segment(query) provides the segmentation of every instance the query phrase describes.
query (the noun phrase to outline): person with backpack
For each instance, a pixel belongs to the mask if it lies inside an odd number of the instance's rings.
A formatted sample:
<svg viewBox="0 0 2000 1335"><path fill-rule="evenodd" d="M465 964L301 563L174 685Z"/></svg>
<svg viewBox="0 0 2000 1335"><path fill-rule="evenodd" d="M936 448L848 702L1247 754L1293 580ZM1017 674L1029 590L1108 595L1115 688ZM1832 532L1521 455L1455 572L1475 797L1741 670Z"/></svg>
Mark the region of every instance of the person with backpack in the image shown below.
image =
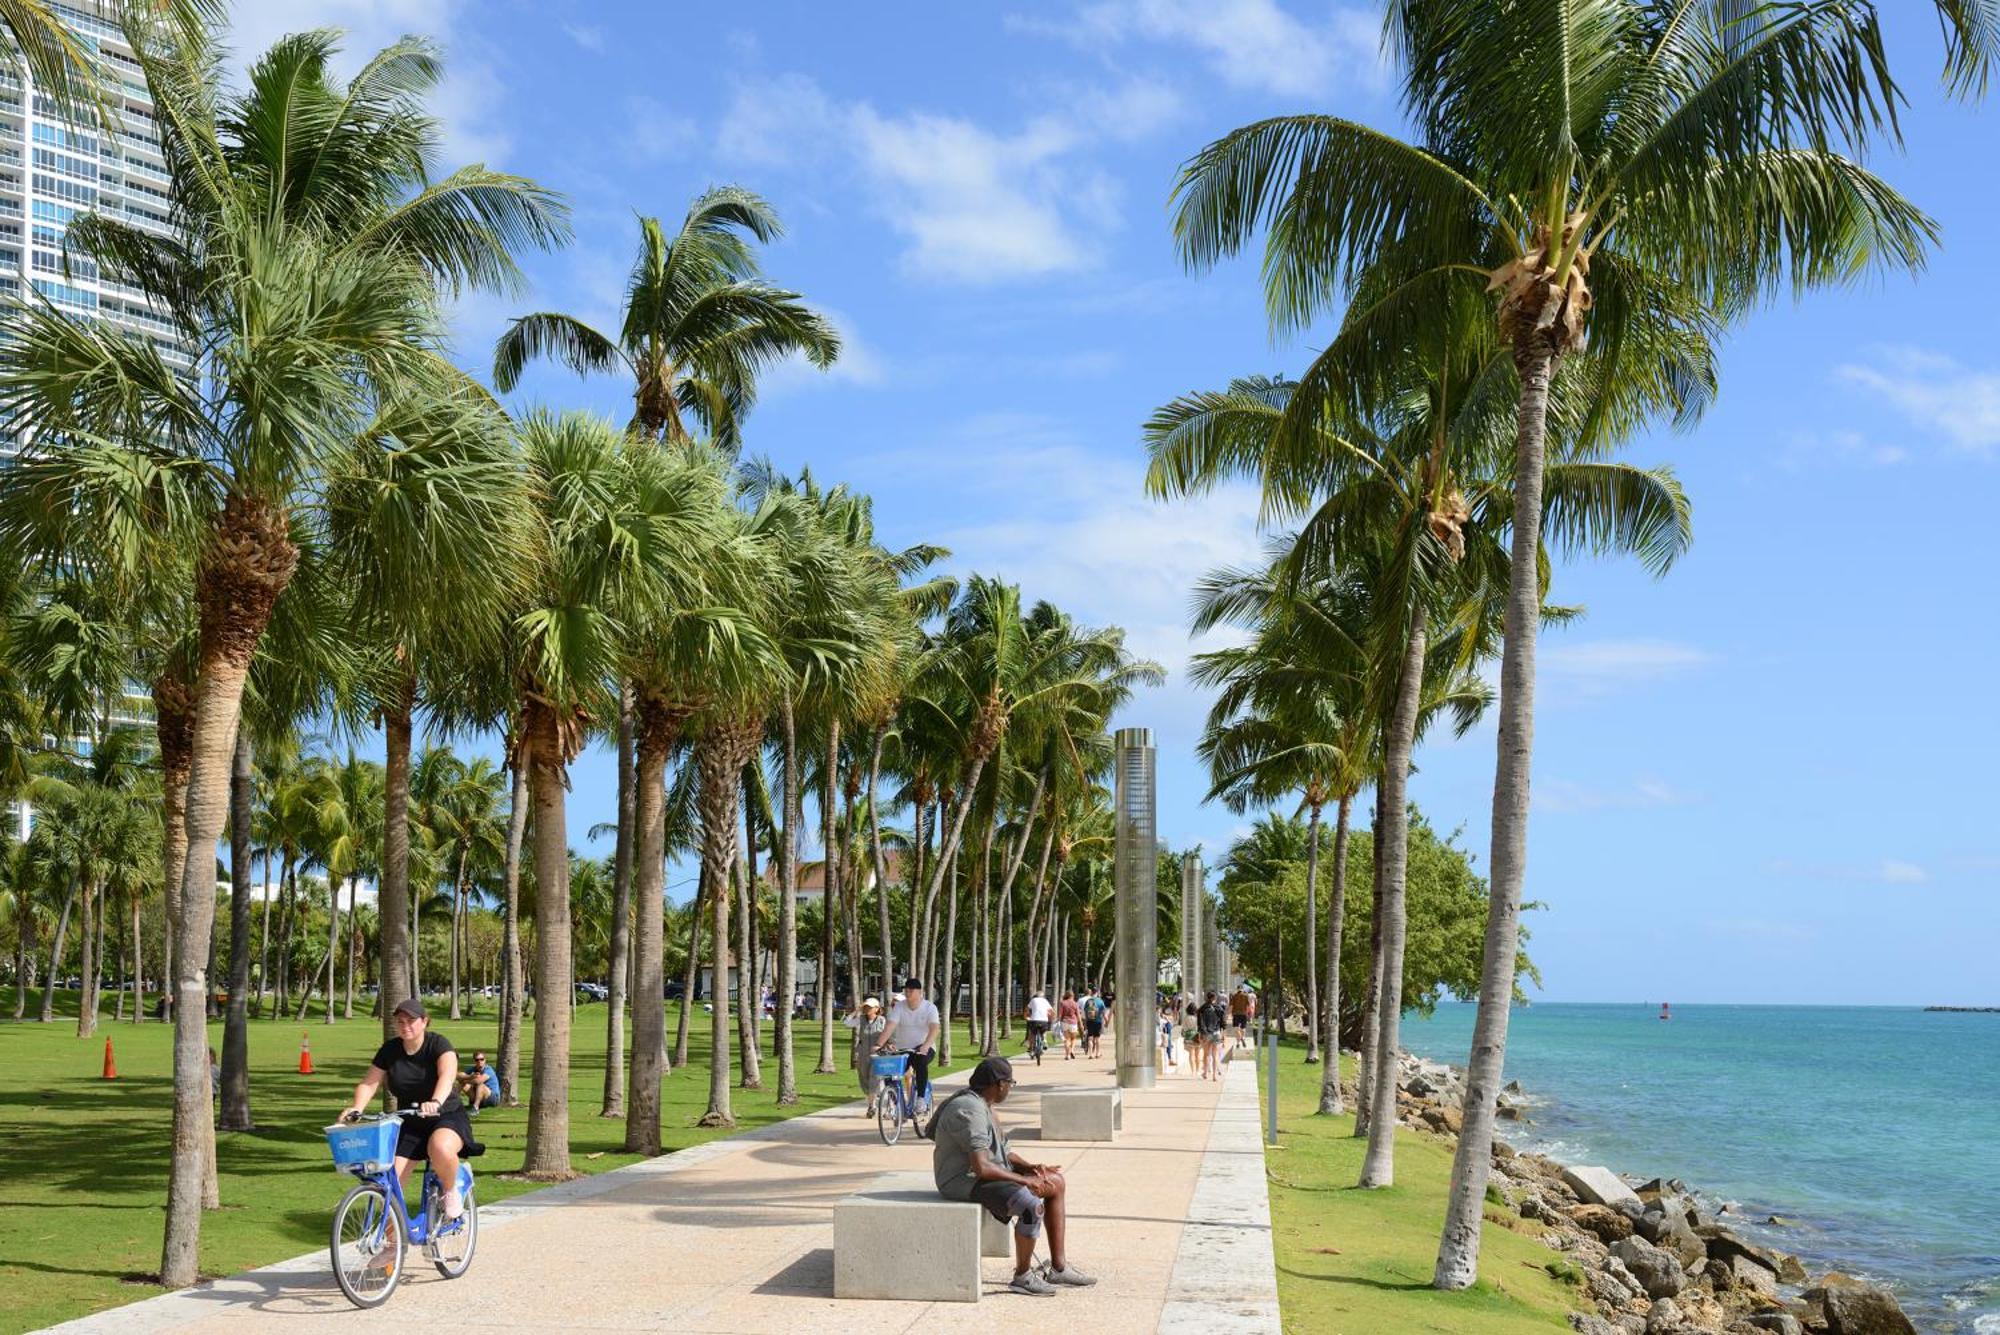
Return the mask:
<svg viewBox="0 0 2000 1335"><path fill-rule="evenodd" d="M976 1203L1001 1220L1013 1223L1015 1234L1015 1272L1008 1288L1014 1292L1032 1296L1054 1296L1060 1286L1087 1287L1098 1282L1068 1263L1066 1247L1066 1182L1060 1167L1033 1163L1012 1152L993 1112L1007 1098L1015 1083L1011 1063L1002 1057L982 1059L970 1075L967 1086L944 1103L922 1133L933 1141L933 1177L940 1195L948 1200ZM1051 1261L1045 1269L1033 1265L1036 1243L1046 1223Z"/></svg>
<svg viewBox="0 0 2000 1335"><path fill-rule="evenodd" d="M1222 1043L1226 1012L1215 991L1209 989L1203 1003L1197 1011L1196 1024L1201 1050L1200 1074L1207 1079L1221 1079L1219 1056Z"/></svg>
<svg viewBox="0 0 2000 1335"><path fill-rule="evenodd" d="M1103 1033L1106 1004L1097 989L1093 988L1082 1001L1081 1010L1084 1029L1085 1047L1084 1056L1089 1057L1101 1056L1101 1041Z"/></svg>

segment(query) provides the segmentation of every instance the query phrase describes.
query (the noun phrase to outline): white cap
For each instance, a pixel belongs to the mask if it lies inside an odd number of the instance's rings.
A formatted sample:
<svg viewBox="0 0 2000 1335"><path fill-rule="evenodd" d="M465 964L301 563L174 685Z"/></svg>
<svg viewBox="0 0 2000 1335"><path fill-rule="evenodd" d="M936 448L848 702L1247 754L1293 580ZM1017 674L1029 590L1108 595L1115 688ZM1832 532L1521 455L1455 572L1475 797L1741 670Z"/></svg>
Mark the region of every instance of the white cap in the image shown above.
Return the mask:
<svg viewBox="0 0 2000 1335"><path fill-rule="evenodd" d="M872 1007L877 1009L881 1009L881 1004L877 998L871 996L863 999L862 1007Z"/></svg>

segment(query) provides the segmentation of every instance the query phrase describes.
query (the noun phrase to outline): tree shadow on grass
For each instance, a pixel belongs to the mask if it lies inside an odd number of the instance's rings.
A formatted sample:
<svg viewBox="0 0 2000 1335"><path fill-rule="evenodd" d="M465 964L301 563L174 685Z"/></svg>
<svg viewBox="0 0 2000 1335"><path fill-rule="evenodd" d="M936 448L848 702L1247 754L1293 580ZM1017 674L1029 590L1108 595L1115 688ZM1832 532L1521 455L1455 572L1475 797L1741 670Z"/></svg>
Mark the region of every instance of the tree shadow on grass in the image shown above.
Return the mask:
<svg viewBox="0 0 2000 1335"><path fill-rule="evenodd" d="M1428 1280L1386 1280L1357 1275L1334 1275L1310 1273L1279 1264L1274 1267L1280 1273L1296 1279L1317 1283L1336 1284L1373 1289L1386 1292L1437 1292Z"/></svg>

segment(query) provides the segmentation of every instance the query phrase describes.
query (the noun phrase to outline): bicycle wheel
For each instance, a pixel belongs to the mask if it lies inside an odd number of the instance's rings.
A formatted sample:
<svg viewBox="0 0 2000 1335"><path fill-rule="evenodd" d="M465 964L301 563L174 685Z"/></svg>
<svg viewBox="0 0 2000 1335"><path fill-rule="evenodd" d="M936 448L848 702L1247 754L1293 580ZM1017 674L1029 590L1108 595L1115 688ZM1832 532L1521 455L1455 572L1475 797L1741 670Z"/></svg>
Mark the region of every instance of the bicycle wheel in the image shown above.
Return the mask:
<svg viewBox="0 0 2000 1335"><path fill-rule="evenodd" d="M449 1222L445 1219L442 1192L432 1193L427 1222L426 1235L431 1241L427 1252L439 1274L448 1279L455 1279L463 1275L470 1266L476 1244L478 1223L475 1192L467 1191L464 1197L462 1214L458 1221Z"/></svg>
<svg viewBox="0 0 2000 1335"><path fill-rule="evenodd" d="M878 1131L884 1144L894 1146L900 1137L904 1120L904 1107L900 1087L885 1081L881 1093L877 1112Z"/></svg>
<svg viewBox="0 0 2000 1335"><path fill-rule="evenodd" d="M406 1243L402 1221L382 1185L364 1181L351 1189L336 1208L331 1227L330 1254L334 1276L343 1294L356 1306L365 1309L379 1306L391 1296L402 1274Z"/></svg>

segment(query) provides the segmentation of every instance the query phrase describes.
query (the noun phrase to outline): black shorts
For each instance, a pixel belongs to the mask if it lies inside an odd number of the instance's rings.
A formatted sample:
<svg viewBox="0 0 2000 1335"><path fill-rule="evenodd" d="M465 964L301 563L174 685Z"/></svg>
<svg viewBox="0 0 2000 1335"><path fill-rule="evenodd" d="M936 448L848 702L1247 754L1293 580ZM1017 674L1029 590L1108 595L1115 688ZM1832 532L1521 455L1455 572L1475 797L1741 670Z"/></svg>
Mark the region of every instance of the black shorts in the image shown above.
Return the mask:
<svg viewBox="0 0 2000 1335"><path fill-rule="evenodd" d="M1043 1215L1040 1198L1027 1188L1011 1182L995 1180L975 1183L970 1199L983 1207L996 1218L1013 1224L1018 1234L1029 1237L1039 1236Z"/></svg>
<svg viewBox="0 0 2000 1335"><path fill-rule="evenodd" d="M1086 1037L1096 1038L1102 1036L1103 1028L1103 1023L1101 1019L1085 1019L1084 1024L1084 1032Z"/></svg>
<svg viewBox="0 0 2000 1335"><path fill-rule="evenodd" d="M1249 1018L1247 1014L1233 1015L1232 1020L1234 1027L1240 1030L1246 1030L1249 1022Z"/></svg>
<svg viewBox="0 0 2000 1335"><path fill-rule="evenodd" d="M462 1106L429 1118L406 1113L400 1127L395 1152L397 1156L415 1160L426 1159L428 1155L428 1143L432 1133L441 1128L454 1131L460 1137L461 1147L472 1145L475 1139L465 1110Z"/></svg>
<svg viewBox="0 0 2000 1335"><path fill-rule="evenodd" d="M1049 1029L1049 1022L1029 1020L1026 1024L1026 1029L1029 1036L1046 1035Z"/></svg>

